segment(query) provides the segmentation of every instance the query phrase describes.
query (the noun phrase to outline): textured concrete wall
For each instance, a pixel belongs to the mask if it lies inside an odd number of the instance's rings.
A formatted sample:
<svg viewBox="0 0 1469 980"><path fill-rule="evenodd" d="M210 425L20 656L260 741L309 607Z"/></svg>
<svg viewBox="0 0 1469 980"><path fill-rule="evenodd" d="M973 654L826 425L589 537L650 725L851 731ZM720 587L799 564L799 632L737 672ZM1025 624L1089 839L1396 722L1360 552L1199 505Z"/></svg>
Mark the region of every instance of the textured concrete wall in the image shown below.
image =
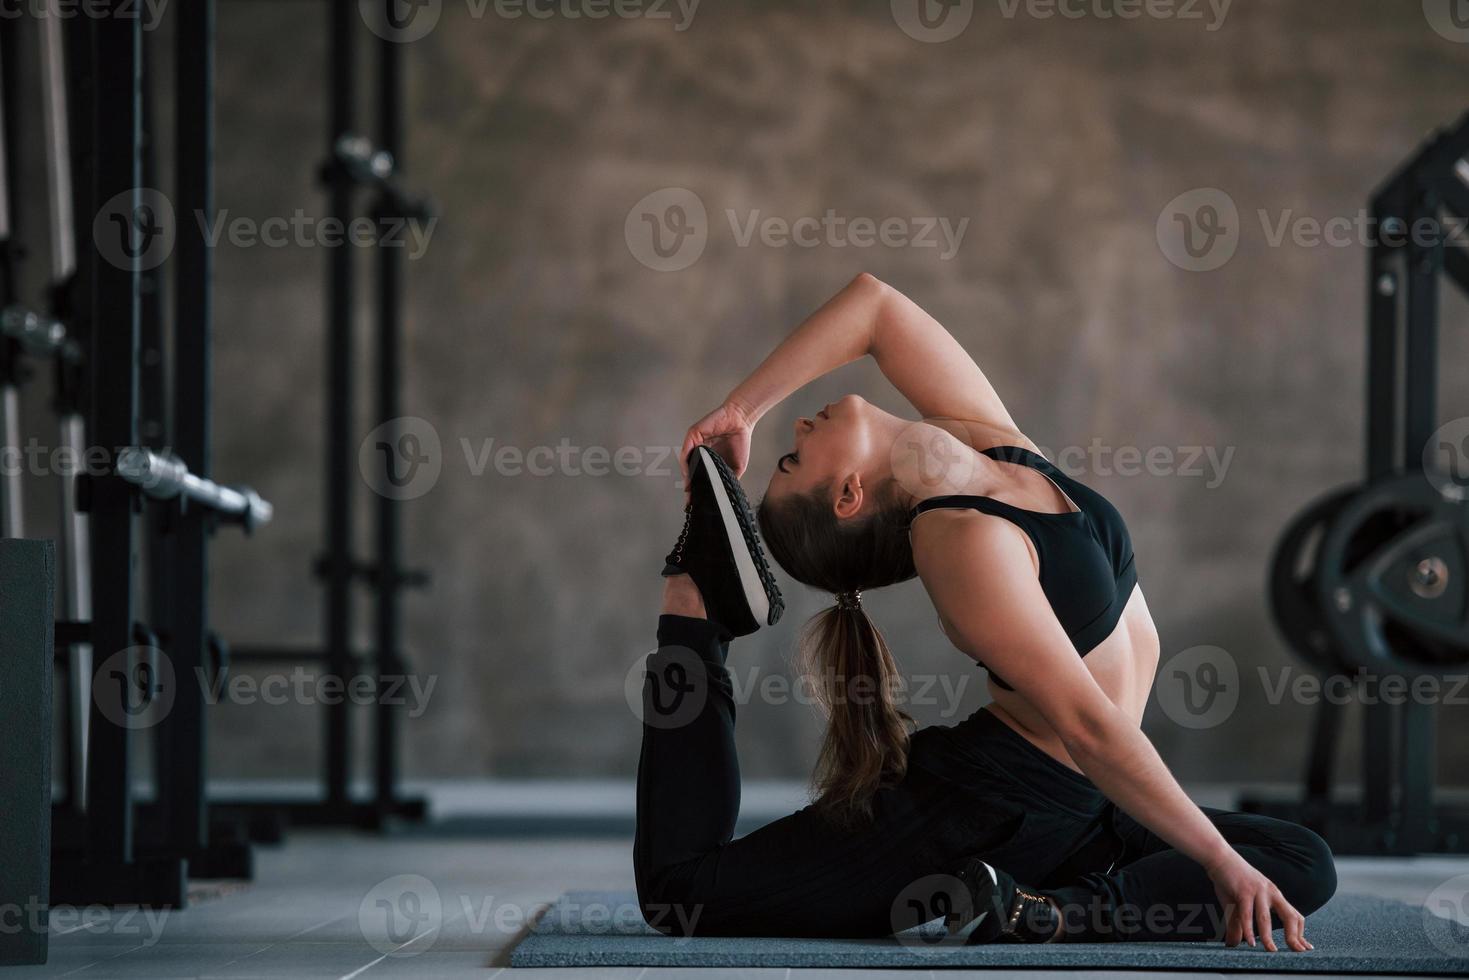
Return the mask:
<svg viewBox="0 0 1469 980"><path fill-rule="evenodd" d="M428 421L441 441L441 474L430 492L406 505L409 557L433 570L434 588L408 600L407 630L418 671L438 677L426 714L407 728L409 775L631 775L639 730L622 693L629 666L651 647L660 560L678 527L681 498L668 467L640 475L508 475L472 459L491 446L667 447L805 313L863 269L901 287L948 325L987 370L1027 433L1046 447L1232 452L1224 473L1120 476L1110 454L1082 477L1112 498L1132 524L1144 586L1168 655L1202 643L1224 647L1244 675L1239 708L1224 724L1196 733L1151 708L1147 727L1169 762L1192 779L1292 779L1303 759L1309 710L1270 702L1256 672L1294 663L1269 622L1262 592L1266 557L1284 522L1312 496L1359 473L1363 438L1363 249L1271 243L1260 218L1356 216L1370 190L1426 132L1464 111L1469 47L1434 32L1417 2L1238 0L1224 16L1104 18L1088 3L1079 18L1033 16L1026 4L980 2L956 39L928 44L900 30L889 4L705 2L683 31L673 19L506 18L447 0L436 28L408 47L412 183L431 189L443 211L427 252L409 268L407 411ZM321 534L322 249L220 247L218 473L248 478L278 505L278 521L250 542L222 534L215 564L217 625L234 641L312 642L322 602L308 571ZM323 140L325 49L319 11L307 4L221 5L220 202L235 216L320 215L324 202L311 181ZM319 732L314 708L226 706L217 715L216 765L227 776L314 772ZM968 221L956 254L930 247L784 246L739 236L751 218L821 216ZM943 641L922 591L906 586L870 599L906 670L961 686L962 714L982 702L981 675ZM1175 196L1201 187L1224 190L1240 212L1238 252L1213 272L1185 271L1163 254L1156 225ZM647 268L624 232L630 209L648 194L675 186L692 191L707 212L703 253L680 272ZM755 700L740 710L745 775L795 777L808 772L820 728L805 705ZM750 485L762 488L797 414L851 389L899 410L903 406L870 365L813 384L758 429ZM791 586L787 619L735 650L741 684L783 676L797 627L822 601ZM1469 352L1459 297L1446 297L1444 363L1463 365ZM1446 710L1445 774L1469 764L1463 707ZM1463 370L1452 370L1442 398L1446 418L1469 406ZM923 721L940 720L942 703L916 708Z"/></svg>

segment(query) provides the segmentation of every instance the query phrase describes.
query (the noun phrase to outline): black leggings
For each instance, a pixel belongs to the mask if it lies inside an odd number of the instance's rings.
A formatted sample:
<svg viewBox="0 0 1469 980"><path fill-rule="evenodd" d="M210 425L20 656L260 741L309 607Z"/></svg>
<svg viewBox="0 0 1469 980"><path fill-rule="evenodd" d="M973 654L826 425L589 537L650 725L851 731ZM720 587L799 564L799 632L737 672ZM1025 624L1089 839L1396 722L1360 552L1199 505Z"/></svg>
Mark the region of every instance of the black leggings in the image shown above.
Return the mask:
<svg viewBox="0 0 1469 980"><path fill-rule="evenodd" d="M1091 781L1042 752L983 708L958 726L925 728L913 736L908 772L901 784L877 792L870 822L841 828L810 806L734 841L740 784L734 737L735 704L724 661L729 648L706 620L663 615L658 628L659 650L648 659L634 863L640 902L649 925L669 935L881 937L943 913L965 858L978 856L1055 899L1063 910L1067 940L1215 940L1222 937L1223 916L1211 882L1196 862L1171 848L1106 800ZM1318 835L1294 824L1261 816L1205 810L1214 824L1243 857L1273 881L1297 910L1308 915L1330 899L1337 883L1331 852Z"/></svg>

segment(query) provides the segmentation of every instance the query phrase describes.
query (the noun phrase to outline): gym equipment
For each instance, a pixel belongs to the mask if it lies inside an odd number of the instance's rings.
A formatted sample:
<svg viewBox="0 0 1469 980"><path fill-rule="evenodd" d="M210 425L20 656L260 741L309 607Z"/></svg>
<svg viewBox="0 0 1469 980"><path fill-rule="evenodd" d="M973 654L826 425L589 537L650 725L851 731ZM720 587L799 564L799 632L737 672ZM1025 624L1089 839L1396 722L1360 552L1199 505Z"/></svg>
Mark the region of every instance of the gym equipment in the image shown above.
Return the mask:
<svg viewBox="0 0 1469 980"><path fill-rule="evenodd" d="M27 359L48 362L57 372L60 445L75 453L82 447L80 366L84 345L60 318L30 309L19 302L18 269L23 252L16 224L15 153L22 142L18 127L20 82L17 69L20 25L10 17L0 30L1 139L0 166L0 302L0 431L6 446L20 449L20 388L32 375ZM62 38L54 4L49 4L37 28L46 162L52 307L58 311L75 270L74 236L72 231L70 142L68 137ZM71 620L89 619L85 518L78 513L70 481L63 481L60 521L65 608ZM84 641L68 649L72 665L66 752L68 795L80 808L86 800L84 779L90 670L89 650ZM11 464L0 480L0 537L20 537L24 532L23 468Z"/></svg>
<svg viewBox="0 0 1469 980"><path fill-rule="evenodd" d="M13 220L17 200L11 176L15 169L13 157L16 138L16 119L18 82L15 61L17 52L16 31L8 28L0 31L0 306L8 308L16 299L19 254ZM6 330L0 338L0 437L8 447L20 443L19 402L20 364L15 340ZM18 467L10 467L0 479L0 537L18 537L23 533L22 476Z"/></svg>
<svg viewBox="0 0 1469 980"><path fill-rule="evenodd" d="M427 198L410 192L402 186L397 177L399 163L389 150L375 147L370 139L360 134L344 133L335 141L327 164L323 167L321 178L324 183L331 184L340 181L377 191L384 215L425 221L434 215L434 207ZM397 79L397 58L384 58L380 70L383 76L378 95L384 104L401 104L400 85ZM385 116L380 116L380 124L385 130L384 140L395 146L401 142L397 133L385 133L388 125ZM401 108L392 114L401 118Z"/></svg>
<svg viewBox="0 0 1469 980"><path fill-rule="evenodd" d="M51 313L56 321L72 321L68 335L78 337L76 350L85 349L90 341L92 283L80 273L76 244L77 194L87 192L86 202L97 202L91 182L97 163L87 152L97 137L89 122L96 108L90 90L94 52L81 46L87 39L73 31L71 54L67 53L63 22L57 0L48 0L39 27L49 224ZM93 616L89 517L81 511L76 480L62 479L58 532L62 609L68 622L89 622ZM66 755L67 803L74 811L84 813L87 803L93 658L89 636L65 645L68 664L68 719ZM57 357L53 361L58 443L77 460L86 443L86 415L90 384L80 358ZM74 146L71 131L73 113L89 124L77 127L79 146ZM73 106L67 95L70 86L80 93L79 106Z"/></svg>
<svg viewBox="0 0 1469 980"><path fill-rule="evenodd" d="M1328 634L1316 600L1316 584L1321 537L1327 525L1356 491L1357 487L1353 485L1332 491L1312 504L1291 522L1278 543L1271 562L1270 591L1271 610L1279 627L1286 636L1291 648L1315 667L1328 669L1335 668Z"/></svg>
<svg viewBox="0 0 1469 980"><path fill-rule="evenodd" d="M1469 668L1469 590L1465 589L1466 547L1469 543L1469 506L1446 496L1419 472L1376 481L1351 496L1327 527L1321 545L1316 600L1343 666L1415 676L1441 674L1448 670Z"/></svg>
<svg viewBox="0 0 1469 980"><path fill-rule="evenodd" d="M1292 649L1320 672L1346 679L1359 690L1396 683L1403 697L1376 696L1363 702L1362 801L1355 805L1332 799L1332 764L1344 706L1328 696L1319 700L1303 800L1244 799L1241 808L1303 822L1323 835L1338 853L1389 854L1469 851L1469 811L1435 804L1434 703L1413 693L1415 683L1469 674L1469 492L1436 465L1437 389L1438 287L1441 272L1469 292L1469 256L1444 232L1445 216L1469 219L1469 118L1467 114L1450 129L1435 133L1372 195L1371 214L1378 236L1368 243L1368 392L1365 484L1338 489L1317 500L1288 526L1272 559L1269 590L1273 616Z"/></svg>
<svg viewBox="0 0 1469 980"><path fill-rule="evenodd" d="M269 523L273 515L273 507L250 487L226 487L196 475L178 457L164 456L142 447L127 447L118 454L115 471L119 477L139 487L147 496L161 500L181 500L181 509L187 511L189 501L198 504L225 519L238 521L248 530Z"/></svg>
<svg viewBox="0 0 1469 980"><path fill-rule="evenodd" d="M7 910L0 934L0 965L46 963L48 942L49 870L51 794L52 668L53 655L54 547L50 541L0 539L0 609L5 609L5 629L0 631L0 737L0 866L0 909Z"/></svg>
<svg viewBox="0 0 1469 980"><path fill-rule="evenodd" d="M79 819L84 845L79 851L58 847L53 856L53 891L58 904L184 905L186 858L178 853L144 856L135 851L134 748L130 730L121 722L128 717L130 684L92 684L86 779L86 811ZM143 46L140 25L105 2L103 17L74 24L92 79L109 79L108 84L72 86L72 92L89 94L90 123L75 128L93 143L78 150L77 160L93 160L92 173L76 183L76 213L95 215L103 202L126 201L121 211L132 216L140 205L142 121L140 115ZM129 446L137 443L140 295L137 268L132 264L107 262L89 248L80 258L77 279L89 299L91 332L89 407L93 438L102 446ZM85 496L89 521L94 603L90 620L92 647L105 662L135 645L134 488L119 479L87 480Z"/></svg>
<svg viewBox="0 0 1469 980"><path fill-rule="evenodd" d="M377 496L373 561L365 562L353 557L357 439L354 435L354 255L350 245L328 248L325 469L325 550L314 570L325 586L325 636L322 648L238 646L230 655L235 663L321 663L328 673L344 680L369 675L382 691L389 675L402 675L409 669L402 647L401 596L405 588L426 586L428 574L403 567L400 501ZM330 97L327 161L318 171L328 191L328 216L346 223L353 217L358 189L376 192L370 214L380 222L428 217L433 205L402 188L402 45L380 36L377 52L377 143L355 132L356 40L364 25L358 5L333 1L328 4ZM400 707L379 698L372 701L373 796L361 801L352 794L352 706L344 699L325 705L324 799L316 800L229 800L227 812L243 814L269 838L272 818L293 824L386 828L395 822L424 820L427 802L399 793L398 726ZM378 424L391 424L400 417L403 249L377 248L374 413ZM371 590L375 615L373 648L369 654L352 649L353 587L363 583ZM383 0L383 16L391 16L391 0Z"/></svg>
<svg viewBox="0 0 1469 980"><path fill-rule="evenodd" d="M81 349L75 339L70 336L64 323L18 305L11 305L0 311L0 334L19 343L27 353L40 358L59 358L68 362L79 362L82 357ZM14 435L17 444L19 437L17 431Z"/></svg>
<svg viewBox="0 0 1469 980"><path fill-rule="evenodd" d="M163 265L144 268L129 257L153 230L142 188L158 187L149 51L158 41L112 0L84 19L59 16L55 0L35 20L44 111L51 263L44 310L26 307L14 286L13 172L16 22L0 22L0 383L14 395L27 376L23 358L52 366L61 448L83 460L82 446L121 447L102 469L62 479L60 561L63 607L54 618L54 667L67 673L66 792L52 805L51 887L57 903L182 906L188 877L250 877L250 839L274 839L286 821L377 827L426 814L425 803L398 795L397 701L374 704L376 795L364 802L350 795L350 705L343 700L326 704L326 801L246 801L234 806L213 805L206 795L205 686L193 678L217 679L229 668L230 648L208 629L207 541L220 524L234 523L249 532L272 520L272 506L251 488L217 483L211 472L212 251L200 235L179 235ZM328 634L324 651L244 651L241 659L316 660L344 681L369 675L381 689L406 668L401 650L400 592L428 580L424 573L403 568L397 501L378 502L375 561L353 559L351 508L356 479L352 387L353 248L330 250L326 553L317 570L327 584ZM378 222L426 216L431 206L402 189L395 164L402 130L400 46L384 41L380 53L378 146L352 134L353 34L361 25L358 5L330 0L333 47L332 162L325 169L335 217L349 219L359 185L375 191ZM175 209L182 214L213 213L214 1L200 0L177 9L174 36ZM376 412L386 425L400 413L401 249L382 248L378 264ZM150 733L156 799L136 799L137 760L127 698L145 706L164 695L172 699ZM351 590L359 581L371 586L376 602L375 647L369 655L351 649ZM13 537L24 521L20 481L0 480L0 530ZM121 240L121 257L103 254L92 220L106 209ZM18 397L0 397L5 446L19 448ZM165 331L164 269L175 273L171 333ZM139 599L147 593L146 622L138 619Z"/></svg>
<svg viewBox="0 0 1469 980"><path fill-rule="evenodd" d="M0 330L33 352L51 351L64 444L80 449L85 431L102 447L122 447L105 470L63 480L68 593L66 616L55 623L56 647L75 651L57 662L68 670L71 722L67 797L53 810L52 893L57 903L180 906L186 902L186 877L249 877L253 863L241 831L210 813L206 796L205 690L195 676L217 676L225 661L225 645L207 630L207 540L220 523L238 523L248 531L269 521L273 509L257 493L210 480L211 253L201 236L181 235L168 261L177 269L171 360L164 347L161 270L74 246L77 240L93 242L92 216L114 207L125 256L146 230L141 188L157 183L152 149L155 126L148 70L150 47L136 17L122 16L117 1L92 18L44 17L43 83L47 91L51 213L83 224L53 228L54 315L44 316L11 305L0 316ZM213 2L204 0L181 7L176 20L175 203L189 213L212 210ZM152 732L156 801L135 799L137 772L130 697L145 705L162 695L171 699ZM149 623L136 621L139 552L148 571ZM105 683L93 684L92 650L101 651ZM134 514L146 509L148 535L140 540Z"/></svg>

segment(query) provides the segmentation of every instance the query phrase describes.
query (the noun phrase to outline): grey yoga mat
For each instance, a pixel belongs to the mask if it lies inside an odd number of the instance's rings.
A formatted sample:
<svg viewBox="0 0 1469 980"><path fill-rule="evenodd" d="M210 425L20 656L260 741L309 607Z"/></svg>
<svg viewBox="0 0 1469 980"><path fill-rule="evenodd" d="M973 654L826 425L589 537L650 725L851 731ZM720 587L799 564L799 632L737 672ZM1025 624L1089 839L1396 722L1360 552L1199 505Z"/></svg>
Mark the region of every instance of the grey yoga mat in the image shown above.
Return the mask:
<svg viewBox="0 0 1469 980"><path fill-rule="evenodd" d="M655 933L643 921L633 892L568 892L548 907L510 957L512 967L661 967L918 968L968 967L1135 969L1368 974L1469 975L1469 927L1403 903L1359 895L1339 895L1308 920L1308 935L1317 949L1302 954L1198 943L1115 943L957 947L941 944L933 924L893 937L869 940L711 937L671 938Z"/></svg>

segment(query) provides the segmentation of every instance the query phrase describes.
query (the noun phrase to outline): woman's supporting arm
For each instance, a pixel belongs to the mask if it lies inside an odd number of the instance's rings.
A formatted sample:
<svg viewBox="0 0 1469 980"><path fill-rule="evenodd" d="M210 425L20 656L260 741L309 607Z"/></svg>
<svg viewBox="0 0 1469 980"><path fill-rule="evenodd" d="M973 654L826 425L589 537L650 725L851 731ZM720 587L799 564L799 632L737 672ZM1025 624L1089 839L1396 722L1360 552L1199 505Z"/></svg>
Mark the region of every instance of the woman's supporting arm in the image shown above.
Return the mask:
<svg viewBox="0 0 1469 980"><path fill-rule="evenodd" d="M1267 878L1248 866L1180 787L1146 736L1102 691L1075 651L1042 592L1022 530L999 518L976 514L946 515L940 512L914 524L914 550L918 570L956 646L1001 674L1050 724L1079 768L1113 802L1176 849L1197 861L1208 871L1232 917L1227 938L1254 940L1256 932L1271 950L1270 913L1273 908L1284 922L1292 948L1305 948L1301 933L1304 921Z"/></svg>
<svg viewBox="0 0 1469 980"><path fill-rule="evenodd" d="M1076 762L1107 796L1167 842L1204 865L1218 860L1229 845L1205 816L1182 791L1144 735L1102 691L1076 653L1043 593L1021 530L997 517L967 514L925 516L914 524L914 552L919 571L956 647L1001 675L1047 719ZM927 547L938 534L940 522L950 525L940 547Z"/></svg>

